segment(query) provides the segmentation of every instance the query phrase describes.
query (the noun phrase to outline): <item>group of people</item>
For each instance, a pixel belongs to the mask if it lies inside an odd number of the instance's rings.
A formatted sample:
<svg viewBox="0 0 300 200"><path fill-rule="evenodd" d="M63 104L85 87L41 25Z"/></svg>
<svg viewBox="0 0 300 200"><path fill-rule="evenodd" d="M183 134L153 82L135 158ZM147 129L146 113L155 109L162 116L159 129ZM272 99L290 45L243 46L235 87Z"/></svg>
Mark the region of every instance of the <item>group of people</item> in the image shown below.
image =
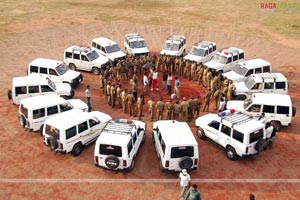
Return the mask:
<svg viewBox="0 0 300 200"><path fill-rule="evenodd" d="M198 117L201 110L204 112L209 112L209 106L212 100L214 101L214 110L223 111L225 108L226 101L231 99L234 90L234 86L232 82L226 79L225 80L216 72L208 68L204 65L191 61L184 60L180 57L173 57L165 55L159 55L151 54L146 56L140 57L127 56L126 60L120 60L114 64L113 63L105 70L100 73L100 89L106 98L109 105L113 108L115 107L122 108L123 112L140 119L143 117L143 110L145 102L145 98L150 98L146 103L149 113L150 120L168 119L183 121L191 121L195 116ZM181 99L180 91L182 84L179 78L180 76L188 79L192 81L198 81L198 84L207 89L206 93L203 96L203 104L200 95L195 96L191 95L188 101L185 96ZM155 95L150 93L154 91L160 91L160 95L155 103ZM162 74L162 79L161 88L158 81L161 72ZM168 93L168 98L163 98L163 92ZM141 83L143 90L139 89ZM123 88L124 84L127 87ZM173 80L173 75L175 76Z"/></svg>

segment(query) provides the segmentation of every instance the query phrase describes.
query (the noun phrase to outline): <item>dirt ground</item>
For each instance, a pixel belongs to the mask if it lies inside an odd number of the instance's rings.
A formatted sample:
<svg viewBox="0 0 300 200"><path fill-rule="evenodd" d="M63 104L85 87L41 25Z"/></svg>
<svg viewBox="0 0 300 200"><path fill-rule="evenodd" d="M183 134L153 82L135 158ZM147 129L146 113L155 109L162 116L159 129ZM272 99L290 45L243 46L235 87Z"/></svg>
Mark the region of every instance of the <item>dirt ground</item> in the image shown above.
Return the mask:
<svg viewBox="0 0 300 200"><path fill-rule="evenodd" d="M64 48L76 44L89 45L92 38L103 36L110 37L122 46L124 34L131 32L138 32L144 35L150 50L158 52L162 47L164 39L171 34L181 34L186 36L189 50L192 43L201 39L212 40L216 42L219 48L234 46L244 49L247 59L262 58L271 62L275 71L284 73L288 78L290 84L289 93L298 112L290 127L285 127L277 135L277 140L272 149L262 152L256 159L241 159L234 162L227 159L224 151L211 143L197 138L200 154L200 165L198 170L191 172L191 177L201 190L203 199L247 199L250 193L255 194L257 199L300 199L300 169L299 153L300 149L299 122L300 96L297 90L300 86L299 80L299 47L297 43L291 42L278 38L267 40L252 38L246 38L237 34L198 30L194 28L186 29L169 26L160 26L136 24L121 21L110 23L86 21L81 24L67 25L63 26L55 25L47 26L42 23L30 24L31 28L0 41L1 52L0 57L1 62L0 85L4 88L1 92L0 99L0 199L108 199L178 199L180 192L179 187L174 186L178 175L171 173L164 173L159 170L159 164L151 138L151 131L152 123L148 119L148 115L144 107L145 115L143 120L147 122L147 135L146 142L137 156L136 165L132 173L127 174L107 172L94 166L93 159L94 144L87 147L78 158L73 157L69 154L65 155L55 154L42 144L43 139L37 133L24 131L18 123L18 107L12 104L7 98L7 91L11 86L12 77L26 75L27 66L29 62L38 57L50 58L62 60ZM112 117L128 118L128 115L121 113L120 109L113 109L107 106L106 100L98 88L98 77L90 73L83 72L84 81L75 91L75 98L80 98L84 100L84 90L87 84L91 84L92 92L92 103L93 109L109 113ZM203 95L204 90L193 81L183 80L182 96ZM162 91L156 91L152 93L157 98L162 94L166 98ZM190 122L190 126L195 134L194 123Z"/></svg>

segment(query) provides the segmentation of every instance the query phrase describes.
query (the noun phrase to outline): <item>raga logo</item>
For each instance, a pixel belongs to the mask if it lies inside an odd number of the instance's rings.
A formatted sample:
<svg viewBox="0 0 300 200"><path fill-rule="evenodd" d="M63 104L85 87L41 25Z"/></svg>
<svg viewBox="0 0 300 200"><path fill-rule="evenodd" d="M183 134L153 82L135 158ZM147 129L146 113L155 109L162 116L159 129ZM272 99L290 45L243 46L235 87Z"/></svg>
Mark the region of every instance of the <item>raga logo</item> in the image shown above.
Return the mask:
<svg viewBox="0 0 300 200"><path fill-rule="evenodd" d="M300 4L298 3L286 3L276 2L278 3L272 2L263 2L261 3L260 4L260 8L264 11L289 11L294 10L298 8L298 9L300 8Z"/></svg>
<svg viewBox="0 0 300 200"><path fill-rule="evenodd" d="M261 3L260 6L261 9L276 9L276 3Z"/></svg>

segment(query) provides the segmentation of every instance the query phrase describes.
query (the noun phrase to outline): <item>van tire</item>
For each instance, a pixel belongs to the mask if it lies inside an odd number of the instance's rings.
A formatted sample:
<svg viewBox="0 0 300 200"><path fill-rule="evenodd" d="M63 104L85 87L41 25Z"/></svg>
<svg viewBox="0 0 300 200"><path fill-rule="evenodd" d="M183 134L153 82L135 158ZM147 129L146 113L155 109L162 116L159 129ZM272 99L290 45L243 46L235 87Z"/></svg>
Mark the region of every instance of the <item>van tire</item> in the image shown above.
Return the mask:
<svg viewBox="0 0 300 200"><path fill-rule="evenodd" d="M202 128L200 127L198 127L197 130L197 134L200 139L205 139L206 137L204 132Z"/></svg>
<svg viewBox="0 0 300 200"><path fill-rule="evenodd" d="M42 137L43 135L43 130L44 126L43 124L40 126L39 133Z"/></svg>
<svg viewBox="0 0 300 200"><path fill-rule="evenodd" d="M267 144L266 145L266 140L262 138L260 138L256 144L255 147L255 149L259 152L263 150L265 149L263 148L265 148Z"/></svg>
<svg viewBox="0 0 300 200"><path fill-rule="evenodd" d="M237 160L238 157L234 148L230 146L229 146L227 147L226 148L226 155L229 160L234 160L232 161Z"/></svg>
<svg viewBox="0 0 300 200"><path fill-rule="evenodd" d="M186 156L184 157L182 157L179 161L179 167L182 169L191 169L193 165L193 161L190 157Z"/></svg>
<svg viewBox="0 0 300 200"><path fill-rule="evenodd" d="M11 100L12 98L12 92L13 91L9 90L7 92L8 99Z"/></svg>
<svg viewBox="0 0 300 200"><path fill-rule="evenodd" d="M81 143L77 143L73 146L72 151L72 155L75 157L79 156L81 154L83 147Z"/></svg>
<svg viewBox="0 0 300 200"><path fill-rule="evenodd" d="M76 67L75 64L71 63L69 65L69 69L76 71Z"/></svg>
<svg viewBox="0 0 300 200"><path fill-rule="evenodd" d="M110 156L107 156L105 160L105 164L108 168L113 170L117 168L119 166L120 162L117 156L113 155L108 155Z"/></svg>
<svg viewBox="0 0 300 200"><path fill-rule="evenodd" d="M271 124L278 132L281 128L281 123L278 121L271 121L270 125Z"/></svg>
<svg viewBox="0 0 300 200"><path fill-rule="evenodd" d="M100 73L100 69L97 67L92 67L92 73L96 75L99 75Z"/></svg>
<svg viewBox="0 0 300 200"><path fill-rule="evenodd" d="M48 137L48 143L50 147L51 151L57 149L58 147L58 142L54 137L50 137L49 139Z"/></svg>
<svg viewBox="0 0 300 200"><path fill-rule="evenodd" d="M19 118L20 125L23 127L21 128L25 128L26 122L26 120L24 116L22 115L20 115Z"/></svg>

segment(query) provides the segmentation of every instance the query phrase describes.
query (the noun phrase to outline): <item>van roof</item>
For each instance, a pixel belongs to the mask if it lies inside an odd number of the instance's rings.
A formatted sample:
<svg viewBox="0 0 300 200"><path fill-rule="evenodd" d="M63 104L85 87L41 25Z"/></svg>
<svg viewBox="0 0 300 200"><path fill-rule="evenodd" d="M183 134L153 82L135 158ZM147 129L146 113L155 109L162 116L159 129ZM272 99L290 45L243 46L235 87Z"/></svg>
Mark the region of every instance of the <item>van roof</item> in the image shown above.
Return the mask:
<svg viewBox="0 0 300 200"><path fill-rule="evenodd" d="M137 33L128 33L130 34L126 34L125 37L125 38L131 42L134 41L144 41L144 39L142 35Z"/></svg>
<svg viewBox="0 0 300 200"><path fill-rule="evenodd" d="M254 59L250 60L244 61L238 63L240 66L248 69L252 69L265 66L271 66L271 62L270 64L268 61L261 59Z"/></svg>
<svg viewBox="0 0 300 200"><path fill-rule="evenodd" d="M55 60L51 59L40 58L36 58L36 59L30 62L29 65L29 66L33 65L34 66L38 66L42 67L49 68L53 69L62 63L62 61Z"/></svg>
<svg viewBox="0 0 300 200"><path fill-rule="evenodd" d="M287 81L287 78L281 73L272 73L268 72L266 73L252 74L251 76L255 81L256 82L274 82L274 79L278 81Z"/></svg>
<svg viewBox="0 0 300 200"><path fill-rule="evenodd" d="M83 52L85 54L90 53L88 52L92 51L92 48L86 46L74 45L75 46L71 46L65 49L65 51L70 52L76 51L77 52Z"/></svg>
<svg viewBox="0 0 300 200"><path fill-rule="evenodd" d="M109 46L113 44L115 44L117 43L108 38L104 37L99 37L101 38L96 38L91 41L101 45L102 46L107 47L105 46Z"/></svg>
<svg viewBox="0 0 300 200"><path fill-rule="evenodd" d="M267 93L253 93L251 97L253 105L254 104L260 104L267 105L265 104L272 105L278 105L287 106L291 106L292 104L290 96L285 94Z"/></svg>
<svg viewBox="0 0 300 200"><path fill-rule="evenodd" d="M181 122L173 120L161 120L156 122L155 122L153 128L157 128L155 127L154 126L158 126L159 128L159 132L161 133L162 137L163 138L166 145L173 146L191 145L195 145L198 146L198 144L190 128L186 122Z"/></svg>
<svg viewBox="0 0 300 200"><path fill-rule="evenodd" d="M201 48L202 49L208 49L208 47L212 46L210 47L216 46L216 43L209 41L199 41L199 42L194 44L193 47L195 47L199 49Z"/></svg>
<svg viewBox="0 0 300 200"><path fill-rule="evenodd" d="M46 94L48 95L37 96L29 98L27 98L22 100L21 99L20 106L22 105L26 108L30 110L52 106L60 104L66 103L66 100L58 95L56 94Z"/></svg>
<svg viewBox="0 0 300 200"><path fill-rule="evenodd" d="M48 81L47 78L39 76L25 76L21 77L15 77L14 76L12 85L15 86L28 86L42 84L48 85Z"/></svg>
<svg viewBox="0 0 300 200"><path fill-rule="evenodd" d="M231 48L226 48L219 50L221 51L217 52L223 56L227 57L231 57L233 53L234 56L237 51L239 54L244 52L244 50L234 47L229 47Z"/></svg>
<svg viewBox="0 0 300 200"><path fill-rule="evenodd" d="M185 36L177 35L172 35L168 37L166 41L166 43L172 43L181 44L179 43L185 40Z"/></svg>

